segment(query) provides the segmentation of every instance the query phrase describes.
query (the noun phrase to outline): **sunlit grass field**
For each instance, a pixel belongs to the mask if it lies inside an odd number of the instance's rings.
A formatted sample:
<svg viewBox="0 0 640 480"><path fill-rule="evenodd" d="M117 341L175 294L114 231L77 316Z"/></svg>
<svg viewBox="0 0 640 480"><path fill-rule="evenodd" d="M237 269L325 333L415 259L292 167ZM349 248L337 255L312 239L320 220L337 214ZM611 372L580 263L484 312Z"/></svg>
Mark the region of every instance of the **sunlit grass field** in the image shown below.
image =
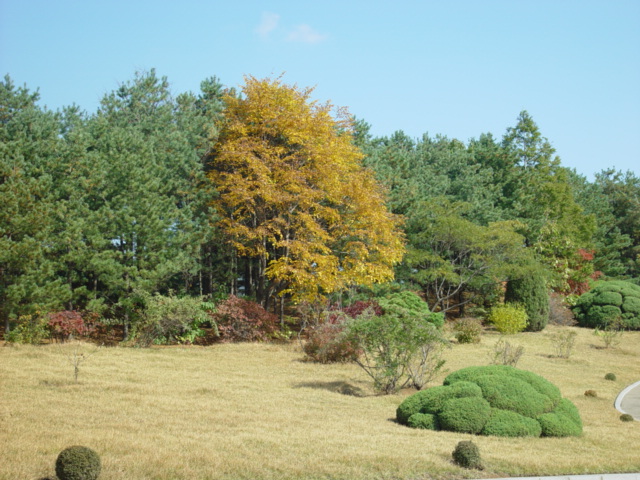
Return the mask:
<svg viewBox="0 0 640 480"><path fill-rule="evenodd" d="M409 391L389 396L376 396L365 373L353 364L323 365L305 362L299 344L226 344L207 347L100 348L87 344L0 346L0 480L55 478L54 465L58 452L70 445L85 445L99 452L102 460L101 480L176 479L446 479L568 474L640 472L640 422L621 422L613 404L619 390L640 379L640 332L625 333L618 348L607 350L591 330L579 329L575 351L569 359L553 358L552 337L560 327L549 327L542 332L507 336L508 341L526 348L518 367L538 373L557 385L565 397L576 403L585 425L582 437L515 439L415 430L394 423L395 409ZM500 336L489 331L477 345L455 345L444 353L448 372L467 366L489 364L489 353ZM479 446L485 467L482 471L465 470L452 463L451 453L459 441L471 439ZM81 353L92 354L81 363L77 384L71 360ZM603 379L608 372L616 373L616 382ZM587 389L598 392L595 398L583 395ZM441 384L444 372L431 385Z"/></svg>

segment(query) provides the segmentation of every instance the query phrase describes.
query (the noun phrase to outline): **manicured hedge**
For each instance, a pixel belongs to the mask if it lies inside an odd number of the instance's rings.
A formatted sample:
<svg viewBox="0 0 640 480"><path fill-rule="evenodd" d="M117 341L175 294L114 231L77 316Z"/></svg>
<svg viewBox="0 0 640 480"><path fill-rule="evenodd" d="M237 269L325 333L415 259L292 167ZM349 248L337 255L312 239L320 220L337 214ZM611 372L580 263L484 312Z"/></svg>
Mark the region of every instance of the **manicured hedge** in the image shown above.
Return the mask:
<svg viewBox="0 0 640 480"><path fill-rule="evenodd" d="M640 330L640 286L624 281L603 281L596 283L592 289L579 297L573 309L574 314L580 326L594 328L604 328L619 319L622 328Z"/></svg>
<svg viewBox="0 0 640 480"><path fill-rule="evenodd" d="M569 400L562 398L559 389L547 380L531 372L504 365L492 365L479 367L470 367L456 371L445 378L443 385L424 390L406 398L396 410L397 422L411 427L453 431L457 432L511 437L524 436L568 436L579 435L582 431L582 424L578 410Z"/></svg>

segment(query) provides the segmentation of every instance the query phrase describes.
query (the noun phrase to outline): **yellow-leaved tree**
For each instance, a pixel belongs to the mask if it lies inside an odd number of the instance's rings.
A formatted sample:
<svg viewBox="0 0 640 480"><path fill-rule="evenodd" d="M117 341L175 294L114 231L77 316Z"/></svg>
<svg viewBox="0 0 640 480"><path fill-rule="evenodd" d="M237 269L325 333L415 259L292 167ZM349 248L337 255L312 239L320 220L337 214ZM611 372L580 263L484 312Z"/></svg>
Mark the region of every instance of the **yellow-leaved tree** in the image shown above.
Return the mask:
<svg viewBox="0 0 640 480"><path fill-rule="evenodd" d="M244 278L245 293L254 295L266 309L275 296L289 295L294 301L311 300L355 284L371 284L393 279L393 265L401 260L405 251L400 219L385 209L383 189L361 162L363 155L353 143L351 118L345 109L335 110L330 103L321 104L310 99L312 89L302 89L282 83L281 79L259 79L247 76L240 96L229 95L225 98L226 106L218 137L209 157L209 177L219 194L213 201L220 219L218 225L237 254L235 278Z"/></svg>

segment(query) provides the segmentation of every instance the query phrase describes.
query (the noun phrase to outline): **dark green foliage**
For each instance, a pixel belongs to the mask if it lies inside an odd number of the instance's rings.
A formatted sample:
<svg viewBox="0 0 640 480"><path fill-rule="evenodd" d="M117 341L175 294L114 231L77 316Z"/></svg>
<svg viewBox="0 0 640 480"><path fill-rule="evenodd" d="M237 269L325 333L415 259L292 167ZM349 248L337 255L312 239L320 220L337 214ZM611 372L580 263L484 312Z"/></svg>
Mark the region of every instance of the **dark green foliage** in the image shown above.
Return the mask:
<svg viewBox="0 0 640 480"><path fill-rule="evenodd" d="M444 314L431 312L427 303L421 299L418 295L412 292L404 290L399 292L391 293L378 299L379 306L383 309L384 314L394 314L400 316L410 316L421 317L426 321L439 328L443 326L444 322Z"/></svg>
<svg viewBox="0 0 640 480"><path fill-rule="evenodd" d="M603 281L596 283L592 290L580 296L574 306L573 311L580 326L594 328L604 328L612 324L619 323L621 328L639 330L640 326L640 286L624 281Z"/></svg>
<svg viewBox="0 0 640 480"><path fill-rule="evenodd" d="M631 422L635 420L633 416L629 414L623 414L620 416L620 420L624 422Z"/></svg>
<svg viewBox="0 0 640 480"><path fill-rule="evenodd" d="M562 399L559 389L545 379L531 372L504 365L490 365L478 367L468 367L454 372L445 378L444 385L431 388L406 398L397 409L396 415L398 422L410 426L409 417L420 414L434 415L433 428L460 432L502 436L578 435L583 428L578 410L569 400ZM414 424L422 417L416 417ZM539 418L544 418L544 426Z"/></svg>
<svg viewBox="0 0 640 480"><path fill-rule="evenodd" d="M464 398L455 398L448 401L443 405L442 409L438 415L438 420L442 429L457 432L479 434L491 416L491 407L488 401L480 397L466 397Z"/></svg>
<svg viewBox="0 0 640 480"><path fill-rule="evenodd" d="M607 380L614 381L617 379L616 375L613 373L607 373L604 378Z"/></svg>
<svg viewBox="0 0 640 480"><path fill-rule="evenodd" d="M594 294L593 303L599 305L611 305L619 307L622 306L623 298L621 294L617 292L609 291L599 291L598 293Z"/></svg>
<svg viewBox="0 0 640 480"><path fill-rule="evenodd" d="M528 318L527 331L540 331L545 328L549 320L549 297L545 279L543 275L534 271L527 275L519 278L508 280L505 296L505 303L518 303L524 306Z"/></svg>
<svg viewBox="0 0 640 480"><path fill-rule="evenodd" d="M462 467L472 469L483 469L482 465L480 453L477 445L470 441L462 441L457 444L455 449L452 453L453 459L456 464Z"/></svg>
<svg viewBox="0 0 640 480"><path fill-rule="evenodd" d="M101 464L99 455L90 448L82 446L71 446L62 451L57 458L56 463L56 474L60 480L94 480L98 478L101 470Z"/></svg>
<svg viewBox="0 0 640 480"><path fill-rule="evenodd" d="M492 408L491 417L485 425L481 433L484 435L488 435L510 437L517 437L528 436L539 437L542 431L539 423L535 419L524 416L512 411Z"/></svg>
<svg viewBox="0 0 640 480"><path fill-rule="evenodd" d="M413 428L425 429L434 430L438 430L437 419L436 415L420 413L415 413L407 420L407 425Z"/></svg>

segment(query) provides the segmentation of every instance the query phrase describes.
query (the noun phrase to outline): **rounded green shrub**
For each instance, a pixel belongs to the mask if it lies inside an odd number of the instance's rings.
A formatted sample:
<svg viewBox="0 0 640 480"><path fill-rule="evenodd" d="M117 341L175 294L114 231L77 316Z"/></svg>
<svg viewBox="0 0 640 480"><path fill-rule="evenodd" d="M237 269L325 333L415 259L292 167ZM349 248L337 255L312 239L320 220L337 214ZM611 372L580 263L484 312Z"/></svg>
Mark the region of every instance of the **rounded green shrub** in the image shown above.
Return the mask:
<svg viewBox="0 0 640 480"><path fill-rule="evenodd" d="M573 308L573 312L580 326L592 328L604 328L616 322L620 322L620 327L627 329L640 330L640 286L624 281L602 281L596 283L592 289L579 297Z"/></svg>
<svg viewBox="0 0 640 480"><path fill-rule="evenodd" d="M604 378L607 380L614 381L617 379L616 375L613 373L607 373Z"/></svg>
<svg viewBox="0 0 640 480"><path fill-rule="evenodd" d="M479 376L476 381L482 390L484 398L491 398L491 405L495 408L512 411L532 418L551 410L555 405L554 401L547 396L538 392L527 382L514 376L495 375Z"/></svg>
<svg viewBox="0 0 640 480"><path fill-rule="evenodd" d="M632 415L628 414L623 414L620 416L620 420L624 422L630 422L634 421L634 417Z"/></svg>
<svg viewBox="0 0 640 480"><path fill-rule="evenodd" d="M503 305L498 305L492 308L488 317L489 322L493 324L498 331L505 334L514 334L522 331L527 327L528 319L526 311L523 306L511 303L508 303Z"/></svg>
<svg viewBox="0 0 640 480"><path fill-rule="evenodd" d="M56 462L56 474L60 480L96 480L100 474L101 468L100 456L90 448L82 446L72 446L63 450L58 456Z"/></svg>
<svg viewBox="0 0 640 480"><path fill-rule="evenodd" d="M493 408L490 418L484 427L481 433L484 435L488 435L508 437L521 437L525 436L540 437L542 429L539 422L532 418L526 417L515 412L507 410L502 410Z"/></svg>
<svg viewBox="0 0 640 480"><path fill-rule="evenodd" d="M407 420L407 425L413 428L427 429L432 430L438 430L437 417L431 414L415 413Z"/></svg>
<svg viewBox="0 0 640 480"><path fill-rule="evenodd" d="M582 424L578 410L573 403L562 397L559 389L547 380L531 372L504 365L491 365L465 368L452 373L446 377L442 385L424 390L406 398L397 409L396 416L398 422L409 426L428 425L419 427L478 434L515 437L520 436L556 436L579 435L582 430ZM410 423L409 420L413 415L417 415ZM425 418L418 415L430 415Z"/></svg>
<svg viewBox="0 0 640 480"><path fill-rule="evenodd" d="M458 465L464 468L475 469L483 469L479 449L472 441L460 441L457 445L452 453L453 460Z"/></svg>
<svg viewBox="0 0 640 480"><path fill-rule="evenodd" d="M540 331L545 328L549 320L549 296L545 278L540 272L534 271L519 278L508 280L505 294L505 303L516 303L522 305L526 312L528 320L526 328L529 331Z"/></svg>
<svg viewBox="0 0 640 480"><path fill-rule="evenodd" d="M454 398L445 403L441 411L438 415L438 421L442 429L455 432L479 434L491 416L491 407L488 401L481 397L466 397L464 398Z"/></svg>

